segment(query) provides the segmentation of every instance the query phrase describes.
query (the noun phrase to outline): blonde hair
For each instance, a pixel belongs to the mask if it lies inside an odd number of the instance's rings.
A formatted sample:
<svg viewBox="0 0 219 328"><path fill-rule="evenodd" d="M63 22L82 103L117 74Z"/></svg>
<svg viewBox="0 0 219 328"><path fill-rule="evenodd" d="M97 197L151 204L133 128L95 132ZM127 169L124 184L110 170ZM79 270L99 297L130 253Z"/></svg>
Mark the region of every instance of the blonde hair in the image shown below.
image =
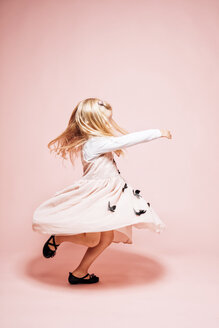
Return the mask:
<svg viewBox="0 0 219 328"><path fill-rule="evenodd" d="M116 136L113 131L113 127L117 131L123 134L127 134L129 132L118 126L116 122L111 118L110 120L105 116L101 110L101 105L108 109L112 111L112 107L109 103L98 98L87 98L87 99L80 101L73 110L67 126L63 133L48 143L48 147L50 150L50 152L54 151L64 159L67 159L66 155L68 154L71 161L74 166L74 159L78 156L78 152L81 151L83 144L92 136ZM124 151L120 149L115 151L117 156L124 155ZM52 150L52 145L55 147Z"/></svg>

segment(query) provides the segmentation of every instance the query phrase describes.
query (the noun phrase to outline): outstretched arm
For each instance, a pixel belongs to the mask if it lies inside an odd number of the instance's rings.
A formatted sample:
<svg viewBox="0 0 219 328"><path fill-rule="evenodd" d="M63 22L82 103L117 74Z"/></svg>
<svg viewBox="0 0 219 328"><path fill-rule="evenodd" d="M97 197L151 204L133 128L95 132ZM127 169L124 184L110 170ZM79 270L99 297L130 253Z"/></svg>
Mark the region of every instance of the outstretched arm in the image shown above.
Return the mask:
<svg viewBox="0 0 219 328"><path fill-rule="evenodd" d="M86 156L86 160L90 160L100 155L101 154L117 150L122 148L126 148L137 144L150 141L158 138L162 136L161 130L157 129L149 129L145 130L129 133L121 136L112 136L94 137L90 138L85 145L84 149L84 153Z"/></svg>

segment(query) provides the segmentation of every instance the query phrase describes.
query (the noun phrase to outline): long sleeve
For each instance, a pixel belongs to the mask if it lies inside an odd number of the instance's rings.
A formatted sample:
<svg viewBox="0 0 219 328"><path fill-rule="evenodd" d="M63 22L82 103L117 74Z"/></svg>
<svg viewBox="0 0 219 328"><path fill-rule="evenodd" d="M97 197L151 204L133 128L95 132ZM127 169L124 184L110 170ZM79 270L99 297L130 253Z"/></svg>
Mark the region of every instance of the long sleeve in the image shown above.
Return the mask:
<svg viewBox="0 0 219 328"><path fill-rule="evenodd" d="M138 131L130 133L120 136L110 136L96 137L92 137L87 141L83 150L85 160L91 160L101 154L117 150L122 148L126 148L137 144L150 141L158 138L162 136L161 130L157 129L148 129L146 130Z"/></svg>

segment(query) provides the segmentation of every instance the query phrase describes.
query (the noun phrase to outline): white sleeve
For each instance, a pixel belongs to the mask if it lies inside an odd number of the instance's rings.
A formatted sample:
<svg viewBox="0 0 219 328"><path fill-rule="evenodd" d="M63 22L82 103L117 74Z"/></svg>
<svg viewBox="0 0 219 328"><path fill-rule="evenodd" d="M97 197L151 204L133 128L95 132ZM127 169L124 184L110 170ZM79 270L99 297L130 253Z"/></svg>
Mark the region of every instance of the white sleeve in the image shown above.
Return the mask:
<svg viewBox="0 0 219 328"><path fill-rule="evenodd" d="M162 136L161 130L157 129L149 129L145 130L129 133L121 136L114 136L92 137L87 141L83 150L85 159L90 160L100 155L101 154L117 150L122 148L126 148L140 143L147 142L151 140L156 139Z"/></svg>

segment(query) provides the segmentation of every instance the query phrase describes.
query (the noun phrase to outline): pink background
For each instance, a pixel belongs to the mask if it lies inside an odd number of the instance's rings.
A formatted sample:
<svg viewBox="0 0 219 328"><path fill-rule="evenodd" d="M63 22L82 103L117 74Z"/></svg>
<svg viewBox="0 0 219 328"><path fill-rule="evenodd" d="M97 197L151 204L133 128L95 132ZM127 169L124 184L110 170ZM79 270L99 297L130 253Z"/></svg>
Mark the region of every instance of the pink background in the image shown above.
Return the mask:
<svg viewBox="0 0 219 328"><path fill-rule="evenodd" d="M71 325L106 327L123 325L127 327L137 326L164 327L218 327L219 319L217 312L219 287L218 242L219 215L218 200L218 101L219 3L215 1L181 0L134 1L108 0L104 1L44 0L2 0L0 17L1 55L1 190L1 305L4 315L0 317L4 327L57 327ZM86 247L64 242L54 259L45 259L42 255L42 246L48 237L32 231L32 213L37 206L56 192L80 178L82 169L79 158L74 168L48 152L47 144L65 129L74 106L81 100L88 97L98 97L109 102L113 108L113 117L119 125L131 132L151 128L168 128L172 135L172 140L163 138L129 148L124 159L117 158L117 163L122 174L133 186L141 190L167 226L167 230L160 235L144 230L133 230L133 245L113 244L94 262L89 271L99 275L101 282L90 286L70 286L67 282L68 272L75 268L85 251Z"/></svg>

